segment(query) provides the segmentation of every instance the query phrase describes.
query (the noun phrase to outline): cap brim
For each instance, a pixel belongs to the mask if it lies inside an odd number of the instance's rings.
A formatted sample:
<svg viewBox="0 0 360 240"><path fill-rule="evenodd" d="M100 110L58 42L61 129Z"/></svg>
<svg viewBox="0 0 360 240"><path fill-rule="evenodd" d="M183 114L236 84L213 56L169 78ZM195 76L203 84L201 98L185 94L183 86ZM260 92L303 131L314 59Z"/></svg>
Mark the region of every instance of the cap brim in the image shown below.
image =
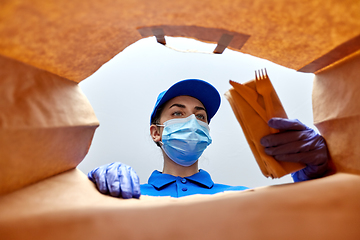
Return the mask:
<svg viewBox="0 0 360 240"><path fill-rule="evenodd" d="M202 80L196 79L188 79L177 82L173 85L164 93L162 97L159 95L158 100L155 106L151 116L151 122L155 116L157 109L162 105L171 99L175 97L184 95L193 97L199 100L204 106L207 112L208 122L210 122L211 118L215 115L219 108L221 101L220 95L216 88L207 82Z"/></svg>

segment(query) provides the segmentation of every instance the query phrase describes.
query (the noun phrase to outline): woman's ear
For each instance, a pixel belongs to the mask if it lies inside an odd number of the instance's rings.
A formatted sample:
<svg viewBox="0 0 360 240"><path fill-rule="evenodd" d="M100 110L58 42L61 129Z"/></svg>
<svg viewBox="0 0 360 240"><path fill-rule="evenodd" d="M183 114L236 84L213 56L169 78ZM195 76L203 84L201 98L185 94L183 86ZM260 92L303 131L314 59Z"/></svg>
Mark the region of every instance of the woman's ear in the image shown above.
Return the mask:
<svg viewBox="0 0 360 240"><path fill-rule="evenodd" d="M160 128L157 126L153 124L150 127L150 134L154 142L158 142L161 141L161 135Z"/></svg>

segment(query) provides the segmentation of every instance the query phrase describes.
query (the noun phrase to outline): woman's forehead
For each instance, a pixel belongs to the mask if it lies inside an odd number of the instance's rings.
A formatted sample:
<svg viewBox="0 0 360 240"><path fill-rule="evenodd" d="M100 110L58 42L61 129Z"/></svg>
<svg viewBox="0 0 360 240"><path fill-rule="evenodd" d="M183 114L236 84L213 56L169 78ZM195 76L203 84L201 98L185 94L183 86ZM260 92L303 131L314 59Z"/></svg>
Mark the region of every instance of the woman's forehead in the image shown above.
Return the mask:
<svg viewBox="0 0 360 240"><path fill-rule="evenodd" d="M195 98L190 96L182 95L183 96L178 96L171 99L164 105L165 108L169 108L174 104L181 104L186 106L189 107L193 106L194 107L199 106L204 108L204 106L199 100Z"/></svg>

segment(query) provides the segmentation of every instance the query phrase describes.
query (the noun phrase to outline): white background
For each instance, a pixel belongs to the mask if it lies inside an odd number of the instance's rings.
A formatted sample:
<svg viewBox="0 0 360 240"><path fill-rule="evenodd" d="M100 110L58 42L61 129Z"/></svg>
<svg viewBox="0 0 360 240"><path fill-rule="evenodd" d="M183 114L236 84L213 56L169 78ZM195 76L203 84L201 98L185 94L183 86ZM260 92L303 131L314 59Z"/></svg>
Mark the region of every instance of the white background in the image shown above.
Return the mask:
<svg viewBox="0 0 360 240"><path fill-rule="evenodd" d="M206 80L216 87L222 96L222 102L219 111L211 121L210 128L213 142L205 151L199 161L200 168L208 171L216 183L254 187L292 182L292 178L289 175L277 180L268 179L262 175L229 104L223 94L230 88L229 79L242 83L254 79L254 71L265 67L289 118L296 118L313 128L311 97L313 74L304 74L255 57L226 49L223 54L210 54L215 48L216 44L206 44L194 40L181 38L166 38L167 44L172 47L184 50L195 50L208 53L187 53L176 51L157 43L153 36L134 43L105 64L96 72L79 84L81 88L91 103L100 122L100 126L96 131L90 151L78 168L85 173L98 166L116 161L122 162L133 167L140 177L141 183L145 183L154 169L162 170L162 152L152 141L149 134L149 119L158 94L180 80L190 78L196 78Z"/></svg>

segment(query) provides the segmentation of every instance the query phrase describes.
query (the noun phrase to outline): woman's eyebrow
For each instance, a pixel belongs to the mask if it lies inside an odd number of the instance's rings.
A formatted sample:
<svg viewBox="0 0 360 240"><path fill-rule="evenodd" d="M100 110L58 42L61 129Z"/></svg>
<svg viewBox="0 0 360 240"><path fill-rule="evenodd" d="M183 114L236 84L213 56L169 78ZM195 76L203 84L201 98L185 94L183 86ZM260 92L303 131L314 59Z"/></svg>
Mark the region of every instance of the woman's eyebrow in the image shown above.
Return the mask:
<svg viewBox="0 0 360 240"><path fill-rule="evenodd" d="M195 109L198 110L204 110L206 113L206 109L204 107L196 106Z"/></svg>
<svg viewBox="0 0 360 240"><path fill-rule="evenodd" d="M169 109L175 106L178 107L182 108L186 108L186 106L182 104L174 103L176 104L171 105L169 108ZM195 106L194 109L200 111L198 110L202 110L206 111L207 110L203 107L199 106Z"/></svg>
<svg viewBox="0 0 360 240"><path fill-rule="evenodd" d="M181 104L178 104L176 103L172 105L169 107L169 109L175 106L182 108L186 108L185 105Z"/></svg>

